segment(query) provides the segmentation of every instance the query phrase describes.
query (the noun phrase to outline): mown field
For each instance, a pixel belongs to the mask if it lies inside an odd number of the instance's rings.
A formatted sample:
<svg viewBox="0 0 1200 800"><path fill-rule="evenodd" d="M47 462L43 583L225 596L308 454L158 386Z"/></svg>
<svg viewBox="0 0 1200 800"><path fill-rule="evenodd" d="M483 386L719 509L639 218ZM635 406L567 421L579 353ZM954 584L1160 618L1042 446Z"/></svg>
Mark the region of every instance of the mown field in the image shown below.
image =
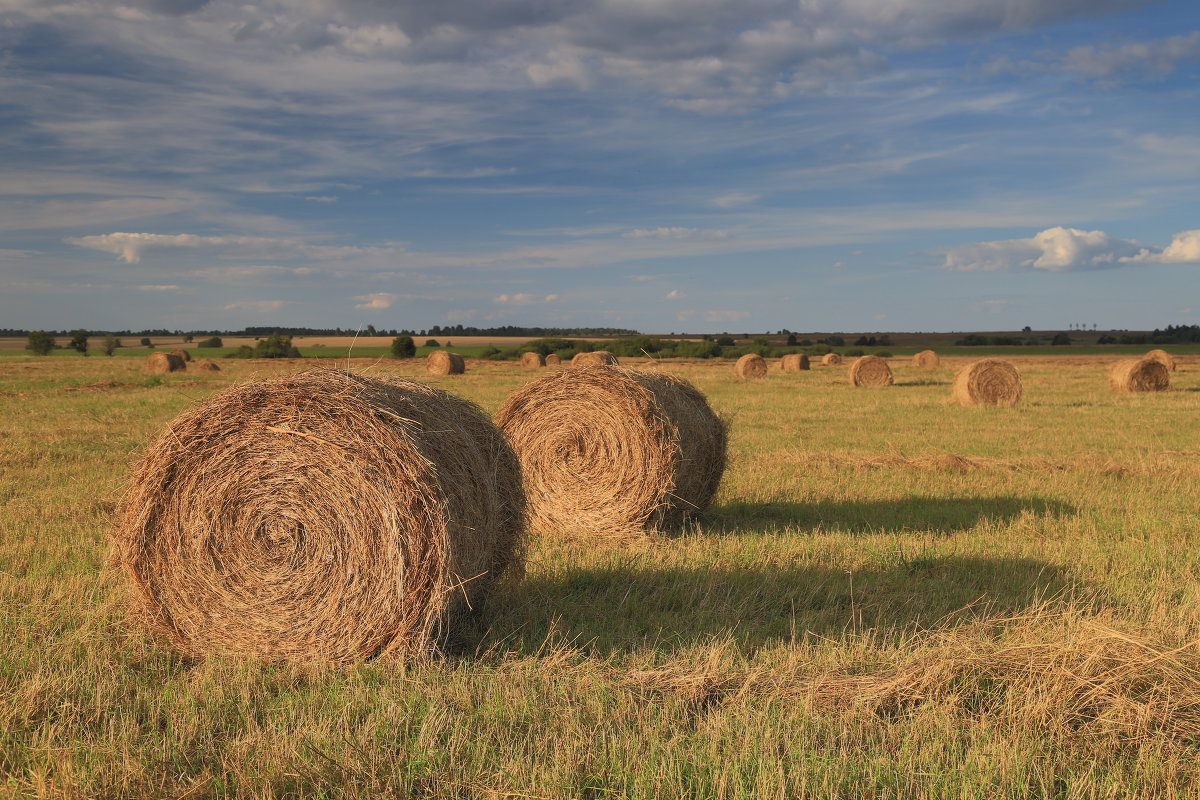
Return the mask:
<svg viewBox="0 0 1200 800"><path fill-rule="evenodd" d="M340 798L1188 798L1200 795L1200 362L1185 358L1170 393L1128 396L1107 389L1104 357L1014 357L1025 381L1025 401L1013 409L961 408L946 403L957 357L930 371L893 360L898 386L854 390L841 367L739 382L728 362L658 364L691 379L732 423L730 464L714 508L689 530L630 542L554 539L534 542L526 582L497 598L488 624L444 656L403 669L371 664L350 668L276 666L222 659L191 663L124 623L120 577L105 571L106 541L130 463L170 417L230 383L307 367L303 362L228 361L219 373L144 374L140 359L12 356L0 360L0 797ZM467 375L428 379L496 411L508 392L534 377L513 363L470 362ZM419 362L350 361L355 371L426 377Z"/></svg>

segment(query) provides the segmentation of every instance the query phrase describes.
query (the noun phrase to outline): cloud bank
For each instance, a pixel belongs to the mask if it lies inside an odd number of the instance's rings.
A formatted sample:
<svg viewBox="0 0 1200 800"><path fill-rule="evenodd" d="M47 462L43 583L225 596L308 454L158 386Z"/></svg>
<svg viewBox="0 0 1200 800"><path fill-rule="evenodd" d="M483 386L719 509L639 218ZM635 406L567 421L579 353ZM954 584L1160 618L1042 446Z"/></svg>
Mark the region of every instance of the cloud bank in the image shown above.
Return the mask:
<svg viewBox="0 0 1200 800"><path fill-rule="evenodd" d="M1200 263L1200 229L1175 233L1170 244L1162 247L1116 237L1099 230L1087 231L1075 228L1053 227L1027 238L979 242L948 247L935 251L944 257L943 268L953 271L1031 271L1064 272L1109 269L1140 263Z"/></svg>

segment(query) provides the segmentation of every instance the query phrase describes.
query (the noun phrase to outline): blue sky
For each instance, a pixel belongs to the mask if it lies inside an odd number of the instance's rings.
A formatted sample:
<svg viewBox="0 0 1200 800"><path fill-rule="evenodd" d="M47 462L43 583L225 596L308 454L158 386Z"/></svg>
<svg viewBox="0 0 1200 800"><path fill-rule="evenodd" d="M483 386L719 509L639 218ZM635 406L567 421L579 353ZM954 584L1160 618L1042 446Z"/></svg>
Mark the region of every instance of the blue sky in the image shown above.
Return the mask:
<svg viewBox="0 0 1200 800"><path fill-rule="evenodd" d="M963 330L1088 326L1139 328L1200 321L1200 7L1190 0L517 0L418 2L382 0L265 0L253 6L224 0L0 0L0 327L210 329L263 324L424 329L436 324L630 327L649 332Z"/></svg>

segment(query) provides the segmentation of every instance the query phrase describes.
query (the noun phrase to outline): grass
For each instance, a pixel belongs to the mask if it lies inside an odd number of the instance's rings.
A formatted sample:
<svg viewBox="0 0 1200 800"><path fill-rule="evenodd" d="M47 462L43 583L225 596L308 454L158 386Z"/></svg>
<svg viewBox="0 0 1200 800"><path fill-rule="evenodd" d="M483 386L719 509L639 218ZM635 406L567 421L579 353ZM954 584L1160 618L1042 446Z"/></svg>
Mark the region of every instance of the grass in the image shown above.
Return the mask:
<svg viewBox="0 0 1200 800"><path fill-rule="evenodd" d="M347 669L262 665L224 658L191 664L123 623L119 580L104 571L105 542L129 463L169 418L230 382L303 368L302 364L223 360L221 372L146 376L133 359L23 357L0 360L0 797L73 797L1031 798L1194 797L1200 794L1200 463L1200 371L1186 364L1170 394L1131 395L1108 392L1103 359L1022 358L1026 400L1014 410L947 406L954 362L930 371L894 363L897 387L853 390L839 367L742 383L723 362L665 365L694 381L733 423L731 464L712 512L689 530L630 543L538 541L523 585L496 600L486 628L464 637L446 657L400 670L369 664ZM467 375L427 379L479 402L490 412L532 375L510 363L474 363ZM426 377L420 363L356 360L355 370Z"/></svg>

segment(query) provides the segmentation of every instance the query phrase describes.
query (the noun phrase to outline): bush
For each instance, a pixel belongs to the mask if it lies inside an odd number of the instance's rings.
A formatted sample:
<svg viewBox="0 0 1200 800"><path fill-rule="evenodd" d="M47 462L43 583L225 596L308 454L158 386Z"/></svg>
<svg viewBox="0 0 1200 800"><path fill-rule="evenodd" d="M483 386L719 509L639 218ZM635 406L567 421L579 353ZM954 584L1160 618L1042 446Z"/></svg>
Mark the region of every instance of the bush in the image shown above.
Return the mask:
<svg viewBox="0 0 1200 800"><path fill-rule="evenodd" d="M87 355L88 348L89 334L86 330L79 329L72 333L72 337L69 342L70 347L83 355Z"/></svg>
<svg viewBox="0 0 1200 800"><path fill-rule="evenodd" d="M1071 340L1068 334L1064 332L1060 332L1054 336L1051 342L1052 345L1071 345Z"/></svg>
<svg viewBox="0 0 1200 800"><path fill-rule="evenodd" d="M391 342L391 354L393 358L404 359L415 357L416 352L415 344L411 336L398 336Z"/></svg>
<svg viewBox="0 0 1200 800"><path fill-rule="evenodd" d="M102 347L103 352L108 356L112 356L116 348L121 347L122 346L120 340L112 334L109 334L104 337Z"/></svg>
<svg viewBox="0 0 1200 800"><path fill-rule="evenodd" d="M891 358L893 353L886 351L879 351L874 354L878 357L883 358Z"/></svg>
<svg viewBox="0 0 1200 800"><path fill-rule="evenodd" d="M253 358L255 354L254 349L247 345L240 345L237 349L230 353L226 354L225 358L239 358L246 359Z"/></svg>
<svg viewBox="0 0 1200 800"><path fill-rule="evenodd" d="M31 351L36 355L47 355L56 345L54 338L44 331L33 331L28 334L28 338L26 349Z"/></svg>
<svg viewBox="0 0 1200 800"><path fill-rule="evenodd" d="M197 348L219 348L223 347L223 341L220 337L214 336L213 337L203 340L197 344Z"/></svg>
<svg viewBox="0 0 1200 800"><path fill-rule="evenodd" d="M786 343L787 346L797 346L797 339L795 334L788 333Z"/></svg>
<svg viewBox="0 0 1200 800"><path fill-rule="evenodd" d="M733 347L735 343L733 338L728 336L722 336L717 339L716 342L717 345L723 347Z"/></svg>
<svg viewBox="0 0 1200 800"><path fill-rule="evenodd" d="M142 337L140 340L140 345L147 347L154 347L149 337Z"/></svg>
<svg viewBox="0 0 1200 800"><path fill-rule="evenodd" d="M292 336L283 336L276 331L265 339L258 341L255 346L253 352L255 358L298 358L303 356L292 344Z"/></svg>
<svg viewBox="0 0 1200 800"><path fill-rule="evenodd" d="M844 355L848 357L860 357L864 355L864 350L856 348L854 349L849 349L844 351Z"/></svg>
<svg viewBox="0 0 1200 800"><path fill-rule="evenodd" d="M441 346L437 339L430 338L424 342L424 347L432 347L436 348Z"/></svg>

